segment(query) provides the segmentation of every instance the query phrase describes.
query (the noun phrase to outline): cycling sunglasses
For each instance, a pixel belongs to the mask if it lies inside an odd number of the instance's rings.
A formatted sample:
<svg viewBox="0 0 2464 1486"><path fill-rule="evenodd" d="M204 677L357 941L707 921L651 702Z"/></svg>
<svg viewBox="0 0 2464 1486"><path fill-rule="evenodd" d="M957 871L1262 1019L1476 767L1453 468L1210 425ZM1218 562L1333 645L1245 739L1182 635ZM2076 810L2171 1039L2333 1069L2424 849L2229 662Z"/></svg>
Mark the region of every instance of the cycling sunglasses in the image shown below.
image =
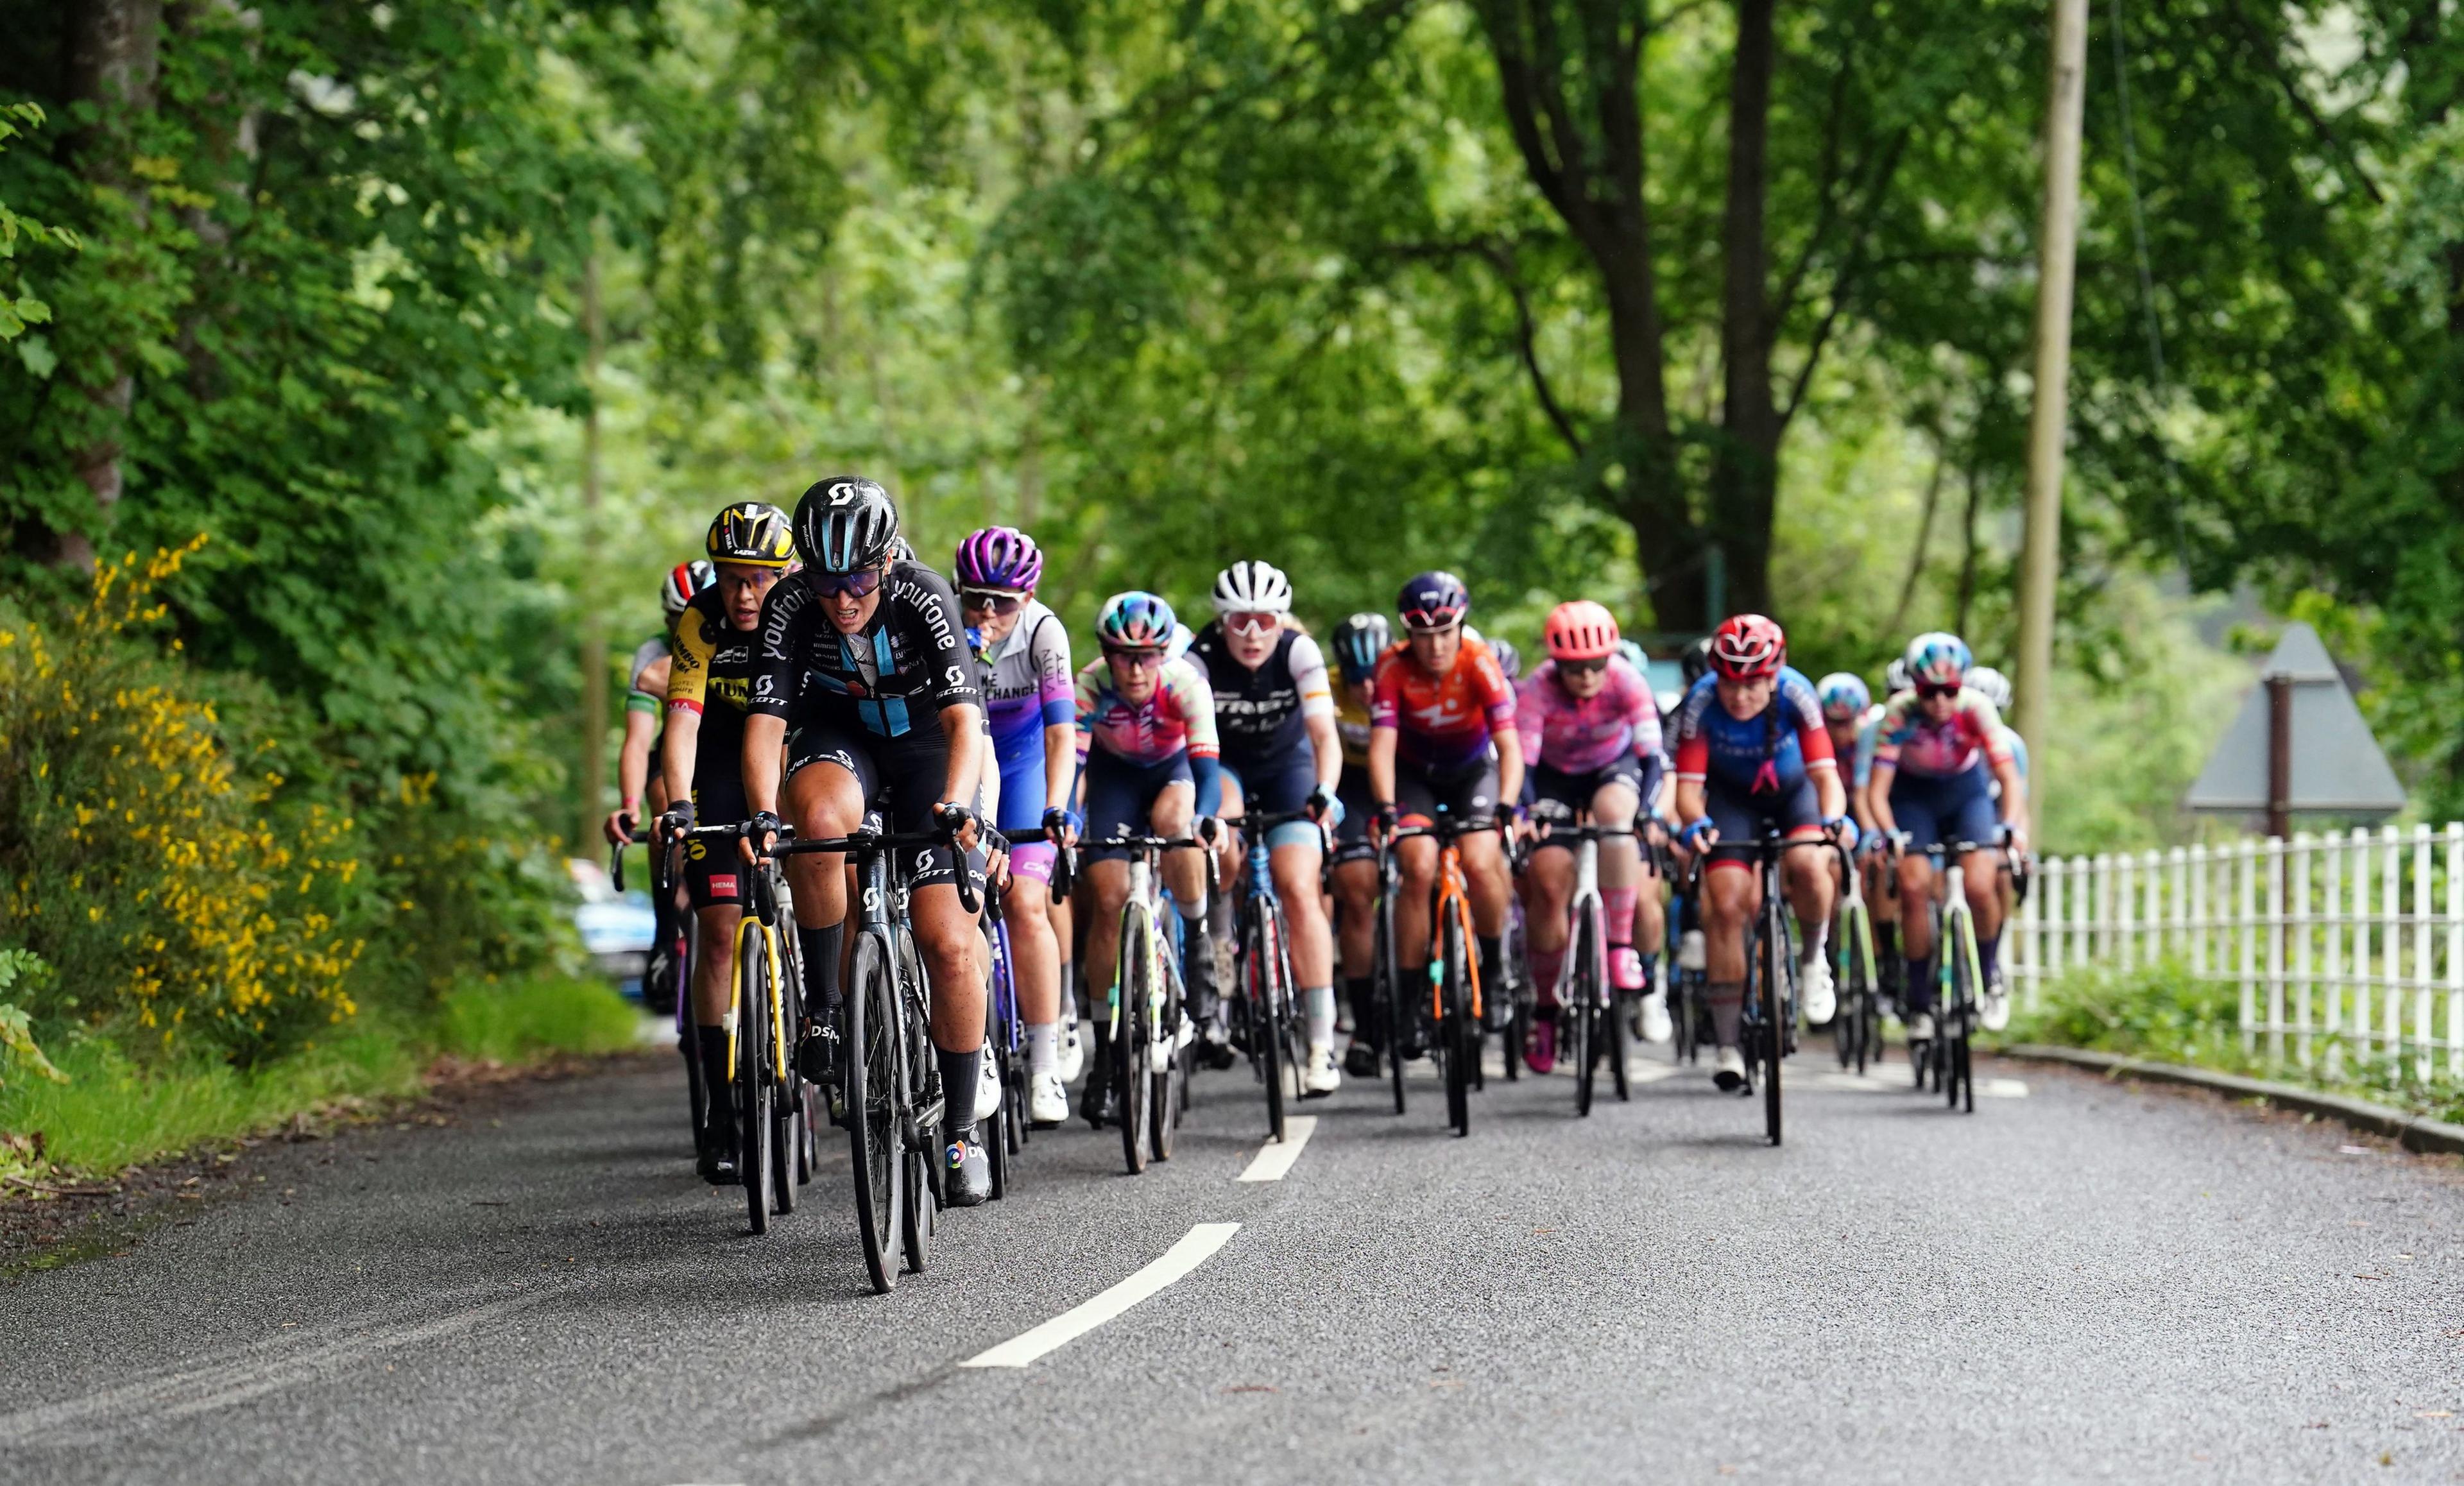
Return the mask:
<svg viewBox="0 0 2464 1486"><path fill-rule="evenodd" d="M1159 649L1139 649L1107 646L1103 652L1108 660L1117 659L1125 661L1140 668L1158 667L1165 660L1164 652Z"/></svg>
<svg viewBox="0 0 2464 1486"><path fill-rule="evenodd" d="M1930 700L1956 696L1964 689L1964 686L1960 684L1947 685L1927 683L1917 685L1915 690L1921 699Z"/></svg>
<svg viewBox="0 0 2464 1486"><path fill-rule="evenodd" d="M1281 622L1279 614L1261 613L1234 613L1225 615L1223 623L1227 630L1248 635L1270 633L1279 627Z"/></svg>
<svg viewBox="0 0 2464 1486"><path fill-rule="evenodd" d="M1419 634L1430 634L1445 631L1455 626L1460 621L1460 615L1449 612L1416 609L1402 611L1400 616L1407 629Z"/></svg>
<svg viewBox="0 0 2464 1486"><path fill-rule="evenodd" d="M1025 601L1023 594L997 590L962 588L958 593L962 607L988 612L998 616L1005 616L1016 612L1022 608Z"/></svg>
<svg viewBox="0 0 2464 1486"><path fill-rule="evenodd" d="M1604 671L1610 664L1607 657L1578 660L1560 660L1555 663L1560 674L1593 674Z"/></svg>
<svg viewBox="0 0 2464 1486"><path fill-rule="evenodd" d="M879 568L869 568L855 572L843 574L811 571L811 580L816 590L825 597L863 597L877 591L885 576Z"/></svg>

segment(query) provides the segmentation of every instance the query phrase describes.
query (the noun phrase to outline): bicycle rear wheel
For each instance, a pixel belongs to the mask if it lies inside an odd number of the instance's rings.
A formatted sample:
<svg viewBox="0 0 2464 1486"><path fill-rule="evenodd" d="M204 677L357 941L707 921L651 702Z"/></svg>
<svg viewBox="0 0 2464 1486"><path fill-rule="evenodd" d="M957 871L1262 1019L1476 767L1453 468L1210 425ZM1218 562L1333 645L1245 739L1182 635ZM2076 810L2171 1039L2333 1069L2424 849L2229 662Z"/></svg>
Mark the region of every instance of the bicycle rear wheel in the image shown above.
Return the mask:
<svg viewBox="0 0 2464 1486"><path fill-rule="evenodd" d="M1181 1115L1193 1048L1185 1050L1178 1045L1180 1029L1187 1013L1184 1003L1185 987L1169 968L1161 972L1159 982L1164 988L1162 1004L1155 1014L1155 1042L1144 1064L1148 1070L1146 1085L1150 1102L1150 1154L1156 1161L1168 1161L1173 1153L1175 1136Z"/></svg>
<svg viewBox="0 0 2464 1486"><path fill-rule="evenodd" d="M1459 1137L1468 1133L1468 1104L1473 1063L1477 1057L1478 1038L1473 1023L1463 956L1467 949L1458 914L1449 914L1442 931L1440 1028L1442 1049L1449 1124Z"/></svg>
<svg viewBox="0 0 2464 1486"><path fill-rule="evenodd" d="M1972 922L1965 912L1948 916L1956 927L1949 947L1949 994L1946 1002L1942 1032L1945 1041L1945 1091L1947 1107L1973 1113L1973 1095L1970 1035L1975 1019L1975 983L1970 970L1976 963Z"/></svg>
<svg viewBox="0 0 2464 1486"><path fill-rule="evenodd" d="M738 1026L736 1081L738 1121L738 1172L746 1196L751 1233L766 1234L773 1199L775 1147L774 1083L770 1068L771 967L760 936L759 920L744 919L735 941Z"/></svg>
<svg viewBox="0 0 2464 1486"><path fill-rule="evenodd" d="M941 1198L941 1160L934 1113L948 1096L940 1087L937 1063L929 1038L924 997L927 984L912 933L903 925L892 929L900 969L896 989L906 1095L900 1132L905 1149L902 1179L905 1197L899 1237L908 1272L922 1275L929 1266L932 1240Z"/></svg>
<svg viewBox="0 0 2464 1486"><path fill-rule="evenodd" d="M1398 1116L1406 1113L1405 1059L1402 1049L1404 1019L1417 1013L1405 1004L1395 954L1393 915L1390 898L1381 895L1376 920L1373 967L1373 997L1379 1010L1385 1060L1389 1067L1394 1111Z"/></svg>
<svg viewBox="0 0 2464 1486"><path fill-rule="evenodd" d="M982 1055L995 1061L998 1083L1001 1091L1001 1104L992 1118L989 1127L979 1130L986 1150L989 1169L991 1200L999 1201L1005 1197L1011 1171L1012 1150L1009 1139L1009 1112L1013 1104L1008 1070L1009 1056L1005 1048L988 1039Z"/></svg>
<svg viewBox="0 0 2464 1486"><path fill-rule="evenodd" d="M1123 915L1115 993L1119 1004L1111 1043L1118 1103L1119 1128L1127 1169L1133 1175L1142 1172L1147 1166L1150 1118L1148 1067L1150 1060L1152 978L1155 956L1149 940L1154 929L1144 913L1133 907Z"/></svg>
<svg viewBox="0 0 2464 1486"><path fill-rule="evenodd" d="M900 1095L905 1085L890 956L878 930L861 934L854 949L843 1010L847 1118L857 1214L867 1272L875 1290L887 1294L895 1286L897 1272L894 1251L904 1210L903 1177L906 1164Z"/></svg>

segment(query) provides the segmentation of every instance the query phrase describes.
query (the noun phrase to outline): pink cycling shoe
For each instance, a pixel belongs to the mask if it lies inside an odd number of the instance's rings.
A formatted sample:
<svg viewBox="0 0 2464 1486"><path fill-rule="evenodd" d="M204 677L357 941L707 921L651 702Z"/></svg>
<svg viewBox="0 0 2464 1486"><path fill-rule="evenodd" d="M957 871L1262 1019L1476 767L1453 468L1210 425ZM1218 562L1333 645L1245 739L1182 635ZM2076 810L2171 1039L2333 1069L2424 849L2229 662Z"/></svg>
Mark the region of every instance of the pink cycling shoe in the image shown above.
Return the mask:
<svg viewBox="0 0 2464 1486"><path fill-rule="evenodd" d="M1553 1070L1556 1048L1557 1027L1552 1009L1543 1009L1534 1018L1526 1043L1525 1063L1535 1074L1547 1074Z"/></svg>
<svg viewBox="0 0 2464 1486"><path fill-rule="evenodd" d="M1641 959L1638 951L1630 945L1612 945L1609 951L1608 964L1611 982L1614 989L1627 992L1643 990L1646 986Z"/></svg>

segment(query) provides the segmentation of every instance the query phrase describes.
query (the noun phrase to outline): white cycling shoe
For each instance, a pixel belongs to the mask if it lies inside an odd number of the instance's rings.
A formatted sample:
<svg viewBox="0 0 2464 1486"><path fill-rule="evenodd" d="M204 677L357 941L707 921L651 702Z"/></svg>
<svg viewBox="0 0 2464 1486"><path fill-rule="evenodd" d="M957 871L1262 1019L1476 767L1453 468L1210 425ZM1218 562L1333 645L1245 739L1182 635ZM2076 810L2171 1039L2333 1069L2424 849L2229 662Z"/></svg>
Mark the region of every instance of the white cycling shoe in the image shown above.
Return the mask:
<svg viewBox="0 0 2464 1486"><path fill-rule="evenodd" d="M1067 1005L1058 1042L1057 1075L1062 1084L1075 1083L1084 1068L1085 1055L1081 1038L1079 1021L1074 1005Z"/></svg>
<svg viewBox="0 0 2464 1486"><path fill-rule="evenodd" d="M975 1116L978 1121L988 1120L999 1110L1004 1092L1000 1073L988 1050L980 1060L979 1082L975 1106Z"/></svg>
<svg viewBox="0 0 2464 1486"><path fill-rule="evenodd" d="M1656 990L1641 997L1639 1004L1639 1035L1646 1043L1660 1045L1668 1043L1673 1036L1673 1026L1664 993Z"/></svg>
<svg viewBox="0 0 2464 1486"><path fill-rule="evenodd" d="M1935 1034L1934 1018L1928 1013L1914 1013L1907 1016L1903 1023L1906 1041L1912 1044L1931 1040Z"/></svg>
<svg viewBox="0 0 2464 1486"><path fill-rule="evenodd" d="M1335 1092L1341 1085L1343 1075L1338 1059L1331 1043L1315 1043L1309 1048L1304 1077L1303 1090L1307 1097L1322 1097Z"/></svg>
<svg viewBox="0 0 2464 1486"><path fill-rule="evenodd" d="M1826 954L1817 954L1799 962L1799 996L1807 1023L1813 1027L1828 1024L1836 1013L1836 995L1832 972Z"/></svg>
<svg viewBox="0 0 2464 1486"><path fill-rule="evenodd" d="M1038 1128L1055 1127L1067 1122L1069 1112L1068 1098L1062 1076L1055 1070L1033 1075L1030 1080L1028 1099L1029 1124Z"/></svg>
<svg viewBox="0 0 2464 1486"><path fill-rule="evenodd" d="M1740 1093L1749 1091L1749 1082L1747 1067L1741 1049L1733 1047L1722 1047L1717 1050L1713 1077L1714 1084L1724 1092Z"/></svg>
<svg viewBox="0 0 2464 1486"><path fill-rule="evenodd" d="M1986 1031L1997 1033L2007 1030L2011 1017L2011 999L2007 986L1997 967L1996 972L1988 984L1980 1000L1979 1008L1981 1024Z"/></svg>

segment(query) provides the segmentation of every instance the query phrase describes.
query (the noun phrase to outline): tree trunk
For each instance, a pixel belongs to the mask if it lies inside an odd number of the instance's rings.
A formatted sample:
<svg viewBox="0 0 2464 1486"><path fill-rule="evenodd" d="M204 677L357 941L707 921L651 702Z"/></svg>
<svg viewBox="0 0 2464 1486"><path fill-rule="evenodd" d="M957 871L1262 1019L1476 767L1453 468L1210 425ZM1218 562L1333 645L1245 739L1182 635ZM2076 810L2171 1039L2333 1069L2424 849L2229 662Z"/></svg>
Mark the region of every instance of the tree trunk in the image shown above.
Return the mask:
<svg viewBox="0 0 2464 1486"><path fill-rule="evenodd" d="M88 183L128 192L142 220L146 199L128 168L133 122L155 108L162 12L160 0L62 0L68 13L69 61L67 95L71 102L90 102L101 112L98 122L78 133L71 143L78 174ZM77 390L95 411L88 439L73 455L73 467L90 491L98 510L97 527L106 526L123 490L122 438L135 386L122 351L115 350L77 381ZM93 540L80 531L58 535L55 560L91 570L96 560Z"/></svg>
<svg viewBox="0 0 2464 1486"><path fill-rule="evenodd" d="M1723 432L1713 469L1710 524L1732 573L1729 607L1738 612L1770 612L1769 558L1775 506L1778 448L1782 427L1772 390L1771 363L1774 332L1769 300L1766 212L1769 117L1773 67L1775 0L1737 0L1738 30L1731 73L1727 180L1723 228Z"/></svg>

